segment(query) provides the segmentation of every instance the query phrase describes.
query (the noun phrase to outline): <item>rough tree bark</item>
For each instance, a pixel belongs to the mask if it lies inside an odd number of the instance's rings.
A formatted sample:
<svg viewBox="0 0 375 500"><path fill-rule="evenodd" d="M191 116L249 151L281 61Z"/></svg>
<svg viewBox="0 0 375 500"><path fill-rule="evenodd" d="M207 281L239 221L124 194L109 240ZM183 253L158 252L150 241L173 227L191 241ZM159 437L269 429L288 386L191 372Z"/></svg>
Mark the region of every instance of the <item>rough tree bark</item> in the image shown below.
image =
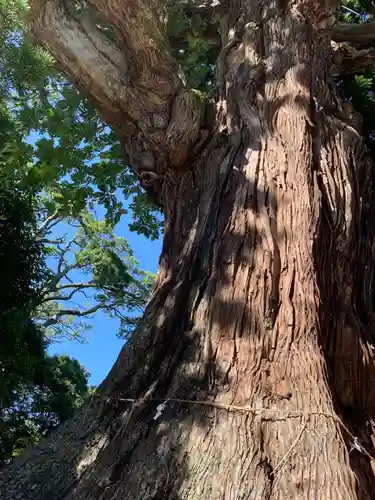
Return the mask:
<svg viewBox="0 0 375 500"><path fill-rule="evenodd" d="M90 2L113 26L119 39L115 47L88 19L74 18L62 0L32 0L32 30L38 42L49 48L64 72L91 97L105 121L114 127L146 189L151 190L164 209L165 235L157 286L146 310L143 322L90 402L73 420L0 473L1 498L5 500L375 499L374 461L375 393L374 333L374 167L360 138L359 121L348 103L342 101L333 82L333 74L344 60L341 31L332 27L337 6L329 1L296 0L293 3L229 0L218 8L222 48L218 59L216 117L209 113L195 93L185 87L174 62L164 49L165 9L162 0L90 0ZM154 418L158 404L167 403L157 419ZM341 33L336 45L330 45L335 33Z"/></svg>

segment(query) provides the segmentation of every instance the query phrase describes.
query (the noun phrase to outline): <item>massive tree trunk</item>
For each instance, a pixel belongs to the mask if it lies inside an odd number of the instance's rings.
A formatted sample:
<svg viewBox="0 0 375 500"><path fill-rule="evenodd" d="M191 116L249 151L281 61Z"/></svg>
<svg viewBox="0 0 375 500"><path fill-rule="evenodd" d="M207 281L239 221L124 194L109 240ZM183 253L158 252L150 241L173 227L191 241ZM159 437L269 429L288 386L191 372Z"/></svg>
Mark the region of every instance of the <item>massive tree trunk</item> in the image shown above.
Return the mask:
<svg viewBox="0 0 375 500"><path fill-rule="evenodd" d="M74 419L0 473L1 499L6 500L36 499L61 500L158 500L375 499L374 452L375 420L374 295L374 173L352 109L340 99L333 81L338 51L332 52L329 20L336 6L306 0L288 3L229 0L219 15L222 47L218 60L216 116L209 113L193 92L184 86L170 56L162 51L164 13L162 2L139 0L90 0L115 28L119 41L115 48L87 19L72 19L59 0L33 0L33 31L38 41L49 48L65 72L92 98L106 121L113 126L127 150L136 174L162 205L165 217L165 233L157 284L142 323L89 404Z"/></svg>

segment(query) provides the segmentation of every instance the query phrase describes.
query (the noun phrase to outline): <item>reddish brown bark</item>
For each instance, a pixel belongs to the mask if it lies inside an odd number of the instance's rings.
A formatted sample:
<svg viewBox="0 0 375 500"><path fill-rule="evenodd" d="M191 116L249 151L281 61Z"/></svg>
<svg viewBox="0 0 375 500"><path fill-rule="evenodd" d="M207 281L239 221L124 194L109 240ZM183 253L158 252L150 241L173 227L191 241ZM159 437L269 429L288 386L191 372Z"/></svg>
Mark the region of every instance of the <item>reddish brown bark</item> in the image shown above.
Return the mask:
<svg viewBox="0 0 375 500"><path fill-rule="evenodd" d="M219 98L216 130L201 154L178 171L165 158L159 166L160 198L165 210L165 236L156 288L143 321L88 407L50 439L41 443L0 475L3 500L27 499L179 499L328 499L375 499L373 460L374 376L373 329L374 179L371 164L351 113L342 103L333 84L330 38L318 30L323 18L308 3L298 2L298 11L231 0L229 13L222 27L225 46L219 58ZM166 401L165 411L155 420L156 406ZM358 438L362 448L352 450L353 436ZM189 140L197 140L195 131ZM150 131L142 129L145 138Z"/></svg>

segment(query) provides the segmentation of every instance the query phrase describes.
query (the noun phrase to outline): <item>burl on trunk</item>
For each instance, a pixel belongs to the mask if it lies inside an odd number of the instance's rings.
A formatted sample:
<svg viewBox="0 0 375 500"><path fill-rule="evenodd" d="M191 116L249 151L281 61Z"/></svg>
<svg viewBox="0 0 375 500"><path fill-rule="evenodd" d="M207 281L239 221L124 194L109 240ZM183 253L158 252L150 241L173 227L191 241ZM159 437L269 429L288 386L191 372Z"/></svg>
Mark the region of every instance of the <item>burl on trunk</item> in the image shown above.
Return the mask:
<svg viewBox="0 0 375 500"><path fill-rule="evenodd" d="M374 253L374 171L360 135L357 115L339 96L332 77L343 69L350 72L352 53L342 50L340 35L350 42L351 29L335 25L336 5L309 0L293 2L230 0L216 7L180 3L193 17L197 12L219 27L221 49L217 61L217 101L205 100L184 84L182 75L165 47L166 8L162 0L93 0L89 2L115 29L117 45L107 39L92 21L89 8L79 17L60 0L32 0L32 30L36 40L50 50L65 73L92 99L105 121L114 128L127 151L135 173L164 210L165 232L157 284L141 325L124 348L111 371L89 403L77 417L5 469L0 475L1 499L96 500L196 500L375 499L374 446L375 371L373 323ZM357 42L356 63L360 65L362 52ZM361 62L368 65L368 51Z"/></svg>

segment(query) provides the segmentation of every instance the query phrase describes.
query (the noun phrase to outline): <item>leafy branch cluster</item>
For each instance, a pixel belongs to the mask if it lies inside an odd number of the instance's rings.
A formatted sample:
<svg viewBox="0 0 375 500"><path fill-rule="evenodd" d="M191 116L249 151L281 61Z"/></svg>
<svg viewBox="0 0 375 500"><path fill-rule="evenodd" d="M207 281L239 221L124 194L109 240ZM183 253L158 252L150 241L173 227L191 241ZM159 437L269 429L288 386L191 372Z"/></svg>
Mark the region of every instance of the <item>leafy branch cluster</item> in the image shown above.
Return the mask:
<svg viewBox="0 0 375 500"><path fill-rule="evenodd" d="M76 232L70 239L63 235L52 240L48 238L48 231L55 220L51 217L44 222L43 232L38 233L43 239L51 262L49 275L44 284L41 295L40 304L36 312L36 319L48 330L46 334L55 338L62 335L76 337L86 328L82 320L101 310L120 320L119 336L127 337L135 327L146 302L151 293L154 281L152 274L139 270L128 243L124 238L115 235L113 223L107 220L96 220L89 211L82 211L76 221ZM76 296L80 296L79 304ZM71 323L67 320L73 321L73 330Z"/></svg>

